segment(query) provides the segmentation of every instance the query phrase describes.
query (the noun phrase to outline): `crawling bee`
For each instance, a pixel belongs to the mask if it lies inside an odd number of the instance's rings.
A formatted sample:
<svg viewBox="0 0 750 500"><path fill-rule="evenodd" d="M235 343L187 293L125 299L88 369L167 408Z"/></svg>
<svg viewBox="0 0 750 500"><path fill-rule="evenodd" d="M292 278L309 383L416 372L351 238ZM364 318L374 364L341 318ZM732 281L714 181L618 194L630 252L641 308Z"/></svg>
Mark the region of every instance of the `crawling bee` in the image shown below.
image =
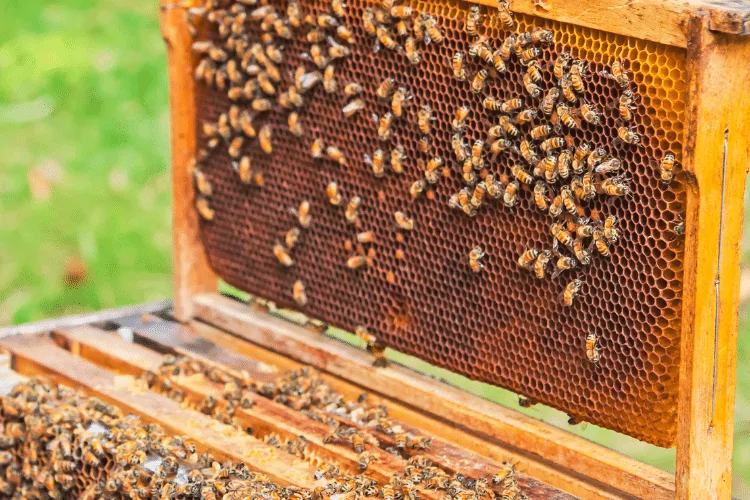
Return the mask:
<svg viewBox="0 0 750 500"><path fill-rule="evenodd" d="M601 113L595 106L588 103L584 101L581 101L579 112L581 116L584 120L590 124L595 125L600 125L602 121L602 117Z"/></svg>
<svg viewBox="0 0 750 500"><path fill-rule="evenodd" d="M311 146L311 154L314 159L318 159L322 157L324 148L324 144L321 138L317 138Z"/></svg>
<svg viewBox="0 0 750 500"><path fill-rule="evenodd" d="M425 44L430 44L428 43L433 42L438 45L442 43L444 39L444 35L437 26L437 21L433 17L429 17L425 19L424 25L426 29L425 38Z"/></svg>
<svg viewBox="0 0 750 500"><path fill-rule="evenodd" d="M549 154L537 163L537 168L542 172L547 183L552 184L557 180L559 174L557 169L558 161L558 157L552 154Z"/></svg>
<svg viewBox="0 0 750 500"><path fill-rule="evenodd" d="M471 89L474 93L478 93L483 92L486 86L486 82L488 75L487 70L481 69L476 73L471 85Z"/></svg>
<svg viewBox="0 0 750 500"><path fill-rule="evenodd" d="M464 52L457 51L453 56L452 60L452 67L454 78L460 81L466 81L466 70L464 66Z"/></svg>
<svg viewBox="0 0 750 500"><path fill-rule="evenodd" d="M385 78L380 84L376 90L376 96L383 101L387 101L391 96L395 89L396 81L392 78Z"/></svg>
<svg viewBox="0 0 750 500"><path fill-rule="evenodd" d="M575 217L578 213L578 205L574 196L571 188L568 184L560 188L560 194L563 204L563 206L568 213Z"/></svg>
<svg viewBox="0 0 750 500"><path fill-rule="evenodd" d="M485 109L489 111L496 112L502 111L503 101L493 97L489 96L484 98L482 104Z"/></svg>
<svg viewBox="0 0 750 500"><path fill-rule="evenodd" d="M533 146L528 140L522 140L519 146L519 151L524 160L530 165L535 165L538 161L538 155Z"/></svg>
<svg viewBox="0 0 750 500"><path fill-rule="evenodd" d="M522 51L520 55L520 60L521 64L528 66L530 64L540 57L541 51L536 47L531 47Z"/></svg>
<svg viewBox="0 0 750 500"><path fill-rule="evenodd" d="M521 166L516 164L511 167L511 173L517 180L523 184L530 185L534 183L534 177L525 171Z"/></svg>
<svg viewBox="0 0 750 500"><path fill-rule="evenodd" d="M501 182L497 181L493 175L490 174L486 176L484 181L487 187L487 194L494 199L499 199L503 197L505 187Z"/></svg>
<svg viewBox="0 0 750 500"><path fill-rule="evenodd" d="M365 265L368 261L367 257L360 255L355 255L350 257L347 261L347 267L350 269L357 269Z"/></svg>
<svg viewBox="0 0 750 500"><path fill-rule="evenodd" d="M526 250L522 253L518 259L517 263L520 268L530 271L539 254L538 250L531 248Z"/></svg>
<svg viewBox="0 0 750 500"><path fill-rule="evenodd" d="M429 153L431 144L431 139L429 136L425 135L421 137L420 138L418 142L418 150L424 153Z"/></svg>
<svg viewBox="0 0 750 500"><path fill-rule="evenodd" d="M401 211L396 211L394 215L398 227L404 230L409 231L413 229L414 225L414 220L408 217Z"/></svg>
<svg viewBox="0 0 750 500"><path fill-rule="evenodd" d="M619 176L615 177L606 179L602 182L600 186L600 190L604 193L610 196L625 196L630 194L631 190L629 186L626 182L624 177Z"/></svg>
<svg viewBox="0 0 750 500"><path fill-rule="evenodd" d="M394 118L392 113L388 112L378 119L377 115L372 115L378 123L378 136L381 141L386 141L392 136L391 125Z"/></svg>
<svg viewBox="0 0 750 500"><path fill-rule="evenodd" d="M633 120L633 112L636 108L635 104L634 104L636 97L632 90L626 89L620 96L617 101L617 108L621 119L626 122Z"/></svg>
<svg viewBox="0 0 750 500"><path fill-rule="evenodd" d="M600 358L600 353L597 345L598 343L598 336L592 332L587 335L585 342L585 351L587 359L591 362L595 364L599 362Z"/></svg>
<svg viewBox="0 0 750 500"><path fill-rule="evenodd" d="M567 144L565 138L556 136L544 140L540 145L540 149L546 153L549 153L550 151L564 148ZM548 125L545 127L549 127Z"/></svg>
<svg viewBox="0 0 750 500"><path fill-rule="evenodd" d="M477 170L481 170L484 165L484 158L483 156L484 142L480 140L476 140L471 149L471 158L473 167Z"/></svg>
<svg viewBox="0 0 750 500"><path fill-rule="evenodd" d="M410 195L416 199L419 195L423 193L427 187L427 182L423 179L419 179L412 184L410 188Z"/></svg>
<svg viewBox="0 0 750 500"><path fill-rule="evenodd" d="M555 239L554 243L556 245L559 243L572 250L574 240L572 236L569 232L565 230L562 224L558 223L553 223L550 228L552 235Z"/></svg>
<svg viewBox="0 0 750 500"><path fill-rule="evenodd" d="M356 223L358 216L358 211L362 201L359 196L353 196L349 202L346 208L345 215L346 220L350 223Z"/></svg>
<svg viewBox="0 0 750 500"><path fill-rule="evenodd" d="M570 129L578 129L578 123L574 117L569 107L563 103L558 104L556 109L559 123Z"/></svg>
<svg viewBox="0 0 750 500"><path fill-rule="evenodd" d="M674 177L675 157L674 153L668 152L663 158L660 163L660 178L662 183L667 184L671 183Z"/></svg>
<svg viewBox="0 0 750 500"><path fill-rule="evenodd" d="M215 212L209 205L208 199L204 197L200 196L196 200L195 205L198 212L201 217L205 220L210 221L214 219Z"/></svg>
<svg viewBox="0 0 750 500"><path fill-rule="evenodd" d="M300 306L305 306L308 301L305 291L305 287L302 281L298 280L293 284L293 298L296 303Z"/></svg>
<svg viewBox="0 0 750 500"><path fill-rule="evenodd" d="M535 276L539 279L542 279L546 277L546 269L550 262L552 257L552 253L549 249L539 253L534 263L533 268Z"/></svg>
<svg viewBox="0 0 750 500"><path fill-rule="evenodd" d="M547 195L547 188L546 184L542 181L536 181L534 189L534 201L536 205L541 211L546 212L548 211L550 201Z"/></svg>
<svg viewBox="0 0 750 500"><path fill-rule="evenodd" d="M363 27L365 31L368 36L375 37L377 33L375 14L371 7L367 7L364 11L362 17Z"/></svg>
<svg viewBox="0 0 750 500"><path fill-rule="evenodd" d="M595 148L588 156L586 161L589 171L595 169L599 164L599 163L605 159L607 155L607 151L603 148Z"/></svg>
<svg viewBox="0 0 750 500"><path fill-rule="evenodd" d="M412 98L411 94L403 87L401 87L393 93L392 102L391 109L392 107L392 113L394 117L399 118L403 115L403 108L406 101Z"/></svg>
<svg viewBox="0 0 750 500"><path fill-rule="evenodd" d="M462 168L462 175L464 182L468 185L474 185L477 180L477 176L473 166L471 162L471 159L467 157L463 163Z"/></svg>
<svg viewBox="0 0 750 500"><path fill-rule="evenodd" d="M371 166L373 172L375 177L379 178L385 176L384 159L384 153L382 149L377 149L373 154L372 158L367 154L364 155L364 160L367 165Z"/></svg>
<svg viewBox="0 0 750 500"><path fill-rule="evenodd" d="M619 239L618 223L619 221L615 215L610 215L604 220L603 226L602 235L605 240L610 243L614 243Z"/></svg>
<svg viewBox="0 0 750 500"><path fill-rule="evenodd" d="M338 147L331 145L326 147L326 153L329 158L337 163L342 166L346 166L347 164L346 158Z"/></svg>
<svg viewBox="0 0 750 500"><path fill-rule="evenodd" d="M299 114L296 112L291 112L288 116L288 124L290 132L297 137L301 137L303 134L303 130L301 125L299 122Z"/></svg>
<svg viewBox="0 0 750 500"><path fill-rule="evenodd" d="M598 253L604 257L608 257L612 254L604 237L602 229L595 229L593 236L593 243Z"/></svg>
<svg viewBox="0 0 750 500"><path fill-rule="evenodd" d="M339 206L342 202L342 198L337 182L330 182L326 189L326 192L329 198L330 203L335 206Z"/></svg>
<svg viewBox="0 0 750 500"><path fill-rule="evenodd" d="M560 89L557 87L551 87L547 92L541 102L539 108L545 115L550 116L554 110L560 95Z"/></svg>
<svg viewBox="0 0 750 500"><path fill-rule="evenodd" d="M370 231L365 231L367 232L361 232L357 234L357 241L360 243L373 243L375 240L374 234Z"/></svg>
<svg viewBox="0 0 750 500"><path fill-rule="evenodd" d="M555 266L555 270L552 275L553 279L563 272L569 270L571 270L577 267L578 263L576 259L572 257L562 256L558 258Z"/></svg>
<svg viewBox="0 0 750 500"><path fill-rule="evenodd" d="M486 184L483 182L481 182L475 186L470 202L472 206L478 209L483 204L486 193Z"/></svg>
<svg viewBox="0 0 750 500"><path fill-rule="evenodd" d="M334 75L335 75L335 67L329 64L325 69L323 75L323 84L324 90L328 93L335 93L338 89L338 85Z"/></svg>
<svg viewBox="0 0 750 500"><path fill-rule="evenodd" d="M300 235L300 231L298 227L293 227L287 231L285 237L285 241L286 247L290 250L294 248L299 239Z"/></svg>
<svg viewBox="0 0 750 500"><path fill-rule="evenodd" d="M406 158L404 146L399 145L394 148L391 152L391 167L394 172L398 174L403 173L403 162Z"/></svg>
<svg viewBox="0 0 750 500"><path fill-rule="evenodd" d="M508 207L512 207L516 205L517 199L517 194L519 187L519 183L516 179L508 184L505 188L503 196L503 203Z"/></svg>
<svg viewBox="0 0 750 500"><path fill-rule="evenodd" d="M342 109L344 116L348 118L353 116L365 108L365 104L363 100L359 98L356 98L351 101L345 105Z"/></svg>
<svg viewBox="0 0 750 500"><path fill-rule="evenodd" d="M380 45L384 46L388 49L392 51L402 51L402 48L395 40L384 26L381 25L376 27L376 32L378 39L378 45L376 45L375 52L378 52Z"/></svg>
<svg viewBox="0 0 750 500"><path fill-rule="evenodd" d="M515 51L515 48L517 44L517 35L511 34L504 39L502 44L500 48L496 51L496 55L503 59L506 62L510 60L511 56Z"/></svg>
<svg viewBox="0 0 750 500"><path fill-rule="evenodd" d="M478 27L481 22L481 15L479 6L473 6L469 11L466 16L465 27L466 32L471 36L478 36Z"/></svg>
<svg viewBox="0 0 750 500"><path fill-rule="evenodd" d="M472 249L469 255L469 263L471 270L475 273L479 273L484 267L482 260L486 254L481 247L476 247Z"/></svg>
<svg viewBox="0 0 750 500"><path fill-rule="evenodd" d="M622 89L628 89L631 81L630 77L630 73L625 70L622 61L617 60L612 63L611 69L611 73L605 71L599 72L600 76L614 80L618 87Z"/></svg>
<svg viewBox="0 0 750 500"><path fill-rule="evenodd" d="M271 154L273 150L272 143L272 129L270 125L267 124L262 126L258 133L258 138L261 149L267 154Z"/></svg>
<svg viewBox="0 0 750 500"><path fill-rule="evenodd" d="M435 120L432 108L428 105L423 105L418 112L418 127L420 131L424 134L430 134L432 121Z"/></svg>
<svg viewBox="0 0 750 500"><path fill-rule="evenodd" d="M511 28L515 25L512 11L510 9L510 1L506 0L498 0L498 6L497 4L499 18L502 24L507 28Z"/></svg>
<svg viewBox="0 0 750 500"><path fill-rule="evenodd" d="M468 115L469 115L470 109L467 105L457 109L454 115L454 118L452 124L454 131L458 132L462 132L466 126L465 122Z"/></svg>
<svg viewBox="0 0 750 500"><path fill-rule="evenodd" d="M578 102L578 97L572 85L571 80L570 74L566 73L560 81L559 86L564 97L570 104L574 104Z"/></svg>
<svg viewBox="0 0 750 500"><path fill-rule="evenodd" d="M527 92L531 97L538 98L542 96L542 90L537 84L533 82L532 78L527 72L523 77L522 81L525 88Z"/></svg>
<svg viewBox="0 0 750 500"><path fill-rule="evenodd" d="M572 166L574 173L578 174L582 174L585 169L587 162L586 160L592 151L592 145L589 143L583 143L577 147L574 152L572 162Z"/></svg>
<svg viewBox="0 0 750 500"><path fill-rule="evenodd" d="M585 85L584 81L587 77L586 73L587 69L587 62L579 60L573 63L570 68L569 76L569 80L570 84L575 92L579 93L583 93L585 89Z"/></svg>
<svg viewBox="0 0 750 500"><path fill-rule="evenodd" d="M286 267L291 267L294 263L293 259L290 256L281 244L278 243L273 246L273 252L275 256L280 264Z"/></svg>
<svg viewBox="0 0 750 500"><path fill-rule="evenodd" d="M298 216L298 221L300 225L304 228L308 228L311 223L310 209L310 205L308 201L303 201L300 205L298 212L296 212Z"/></svg>
<svg viewBox="0 0 750 500"><path fill-rule="evenodd" d="M418 65L421 61L421 56L419 51L417 47L417 42L413 37L409 36L404 42L404 48L405 54L409 62L414 65Z"/></svg>
<svg viewBox="0 0 750 500"><path fill-rule="evenodd" d="M578 261L581 265L590 265L591 261L591 256L588 250L584 249L584 244L582 239L576 238L573 244L573 251Z"/></svg>
<svg viewBox="0 0 750 500"><path fill-rule="evenodd" d="M354 97L361 94L363 90L361 84L354 82L352 82L347 84L344 88L344 92L346 96L350 97Z"/></svg>
<svg viewBox="0 0 750 500"><path fill-rule="evenodd" d="M451 144L457 161L462 162L466 160L468 156L468 148L462 137L461 133L455 133L452 138Z"/></svg>

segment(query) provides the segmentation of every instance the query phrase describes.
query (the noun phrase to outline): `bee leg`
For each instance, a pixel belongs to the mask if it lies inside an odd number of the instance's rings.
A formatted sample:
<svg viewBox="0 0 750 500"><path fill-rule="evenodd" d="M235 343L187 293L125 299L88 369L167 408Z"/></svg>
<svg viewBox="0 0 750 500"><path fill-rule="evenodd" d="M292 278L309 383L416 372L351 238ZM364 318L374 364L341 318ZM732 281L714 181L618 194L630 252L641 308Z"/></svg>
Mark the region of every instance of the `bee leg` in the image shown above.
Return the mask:
<svg viewBox="0 0 750 500"><path fill-rule="evenodd" d="M562 257L562 256L559 252L559 241L556 239L558 238L553 237L553 247L552 249L554 254L558 257Z"/></svg>

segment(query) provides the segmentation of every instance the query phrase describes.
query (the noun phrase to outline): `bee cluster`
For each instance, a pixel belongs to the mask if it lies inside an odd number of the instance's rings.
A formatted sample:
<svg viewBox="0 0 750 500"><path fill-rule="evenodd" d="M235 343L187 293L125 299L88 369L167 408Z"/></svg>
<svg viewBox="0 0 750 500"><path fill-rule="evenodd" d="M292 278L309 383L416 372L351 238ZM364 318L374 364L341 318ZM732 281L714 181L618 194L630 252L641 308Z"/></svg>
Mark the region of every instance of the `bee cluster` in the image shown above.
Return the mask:
<svg viewBox="0 0 750 500"><path fill-rule="evenodd" d="M264 492L285 500L305 500L311 498L309 492L295 488L281 488L264 475L251 472L241 463L219 463L209 454L198 454L194 443L184 437L168 435L159 426L142 422L138 417L124 413L121 409L62 385L51 384L41 379L32 379L16 386L2 401L2 433L0 437L0 493L4 498L95 499L154 499L177 498L210 500L219 498L230 499L248 498L253 493Z"/></svg>
<svg viewBox="0 0 750 500"><path fill-rule="evenodd" d="M363 393L356 400L348 399L329 385L310 368L288 371L272 382L262 382L234 375L214 365L207 365L197 360L167 355L157 371L146 373L144 378L150 388L198 410L224 423L241 428L235 418L238 408L252 408L256 397L262 397L283 405L329 427L330 431L322 437L322 442L351 447L359 455L358 474L349 474L314 453L304 436L284 439L274 433L263 435L264 442L313 464L316 468L315 479L327 479L329 484L312 492L312 498L323 500L337 494L349 494L354 498L379 497L385 500L417 500L424 489L446 493L446 498L469 500L491 499L497 496L508 500L525 498L516 480L514 464L507 463L492 477L472 478L459 473L450 474L419 453L431 447L431 437L406 429L389 417L388 407L369 403L367 394ZM387 484L380 484L367 476L369 466L378 460L372 450L382 450L407 460L407 465L402 473L393 475ZM174 385L173 381L201 376L222 388L222 399L210 396L200 401L186 399L186 395ZM253 429L243 429L251 434Z"/></svg>

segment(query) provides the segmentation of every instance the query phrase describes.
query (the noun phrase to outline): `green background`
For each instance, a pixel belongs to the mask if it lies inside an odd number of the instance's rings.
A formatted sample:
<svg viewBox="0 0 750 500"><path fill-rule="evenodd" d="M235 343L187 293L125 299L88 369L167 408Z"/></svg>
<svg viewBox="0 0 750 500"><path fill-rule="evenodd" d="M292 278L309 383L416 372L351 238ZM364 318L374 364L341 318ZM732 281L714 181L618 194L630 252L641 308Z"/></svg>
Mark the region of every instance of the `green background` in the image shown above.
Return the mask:
<svg viewBox="0 0 750 500"><path fill-rule="evenodd" d="M156 0L28 0L4 2L0 23L0 324L18 323L169 297L171 293L171 248L167 72L164 46L158 29ZM750 499L750 322L750 302L740 310L734 489L736 497ZM593 426L577 427L572 431L663 468L674 470L674 450L661 450ZM515 408L515 397L504 391L443 373L426 365L418 368L448 378L453 383ZM565 416L553 410L535 407L524 412L566 428ZM69 284L76 267L85 269L85 278L73 287ZM750 236L746 230L743 263L750 264Z"/></svg>

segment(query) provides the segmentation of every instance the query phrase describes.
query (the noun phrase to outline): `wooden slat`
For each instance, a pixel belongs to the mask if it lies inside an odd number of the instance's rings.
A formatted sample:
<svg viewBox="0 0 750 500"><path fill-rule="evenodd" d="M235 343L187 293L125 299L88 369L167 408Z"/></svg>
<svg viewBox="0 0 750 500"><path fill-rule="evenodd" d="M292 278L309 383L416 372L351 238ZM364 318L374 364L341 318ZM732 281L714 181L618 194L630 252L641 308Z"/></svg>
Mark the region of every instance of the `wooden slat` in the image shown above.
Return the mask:
<svg viewBox="0 0 750 500"><path fill-rule="evenodd" d="M190 296L196 293L217 290L218 279L210 267L200 240L197 214L194 205L195 196L189 165L196 152L197 143L196 130L197 125L196 100L196 87L193 75L195 57L191 49L192 40L187 29L184 7L174 7L176 0L160 0L160 25L167 52L169 80L172 166L172 224L173 246L173 287L175 316L183 322L192 317Z"/></svg>
<svg viewBox="0 0 750 500"><path fill-rule="evenodd" d="M314 470L310 465L245 434L227 425L221 424L201 413L183 408L176 402L166 397L151 393L137 393L116 385L113 373L69 353L59 347L48 336L17 336L0 340L0 346L10 352L13 357L13 369L26 376L43 375L55 380L78 388L140 416L147 421L157 423L172 433L189 436L201 448L208 451L221 460L243 461L249 469L263 473L280 484L313 488L318 484L313 478Z"/></svg>
<svg viewBox="0 0 750 500"><path fill-rule="evenodd" d="M685 246L694 250L685 252L682 337L676 478L678 498L731 498L731 468L740 275L742 225L745 179L750 158L750 94L746 91L750 77L750 39L710 33L710 18L702 15L691 22L691 43L688 49L688 93L686 111L686 143L683 166L689 179Z"/></svg>
<svg viewBox="0 0 750 500"><path fill-rule="evenodd" d="M208 352L222 353L224 348L201 336L186 327L177 323L165 322L158 324L159 319L144 323L139 317L128 323L133 330L136 338L140 338L164 351L168 350L188 355L190 351L183 346L199 345L203 347L199 354L203 356ZM447 441L438 438L433 440L433 446L422 454L452 473L459 471L472 477L482 477L496 472L500 466L500 462L476 455ZM524 474L519 474L519 484L528 490L549 498L563 498L558 492L536 479ZM341 423L370 433L387 446L394 446L395 442L393 437L361 425L342 416L330 414L330 416ZM245 357L246 363L239 363L249 367L258 362ZM424 435L423 431L405 426L411 432ZM243 371L254 377L253 371L249 368ZM353 401L359 396L360 393L349 395ZM392 460L385 453L384 460ZM201 338L200 343L195 337ZM289 409L276 405L280 408Z"/></svg>
<svg viewBox="0 0 750 500"><path fill-rule="evenodd" d="M701 11L710 15L711 27L715 31L738 34L746 34L750 32L750 3L742 0L709 1L699 0L564 0L514 0L511 4L512 11L623 35L679 47L688 47L687 23L692 14ZM497 0L469 0L475 3L486 5L491 8L496 8ZM543 4L550 6L549 11L539 6Z"/></svg>
<svg viewBox="0 0 750 500"><path fill-rule="evenodd" d="M373 368L371 359L366 353L323 336L314 336L304 329L253 311L246 305L216 294L202 294L194 298L196 315L203 320L266 348L329 372L363 387L426 413L436 419L459 424L469 431L534 454L559 466L634 496L654 498L671 498L674 493L674 480L672 475L539 421L518 413L404 368L394 366L383 369Z"/></svg>
<svg viewBox="0 0 750 500"><path fill-rule="evenodd" d="M257 396L253 407L249 409L237 408L235 418L243 428L249 427L260 437L273 433L289 439L305 436L311 449L322 458L335 461L350 473L358 473L358 454L349 447L323 443L322 438L331 428L270 400ZM162 355L144 346L125 342L119 336L89 327L55 330L54 336L64 347L86 359L123 373L139 376L148 370L154 371L161 365ZM180 389L190 400L197 401L213 395L222 406L221 390L212 383L189 378L171 377L173 388ZM382 483L387 483L392 475L403 471L406 464L404 460L374 448L371 453L378 459L367 470L368 474ZM424 498L437 498L432 494L425 491Z"/></svg>

